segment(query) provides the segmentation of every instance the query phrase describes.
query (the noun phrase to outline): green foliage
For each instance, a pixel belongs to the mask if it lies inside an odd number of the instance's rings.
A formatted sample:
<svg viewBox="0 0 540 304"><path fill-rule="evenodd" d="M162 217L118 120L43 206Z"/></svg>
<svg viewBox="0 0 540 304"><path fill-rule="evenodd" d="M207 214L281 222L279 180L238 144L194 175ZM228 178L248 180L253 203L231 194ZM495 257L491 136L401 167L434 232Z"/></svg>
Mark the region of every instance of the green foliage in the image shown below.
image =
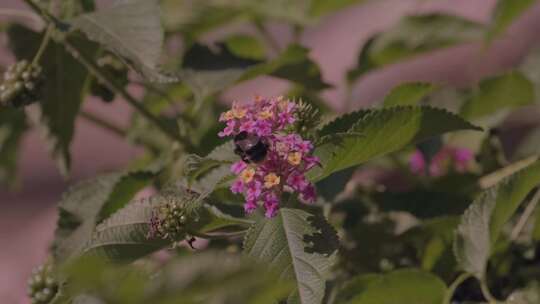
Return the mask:
<svg viewBox="0 0 540 304"><path fill-rule="evenodd" d="M10 186L15 186L16 182L17 165L17 161L19 153L19 145L23 135L27 128L26 118L23 111L15 109L4 108L0 108L0 182L12 185Z"/></svg>
<svg viewBox="0 0 540 304"><path fill-rule="evenodd" d="M62 173L67 174L70 166L69 148L73 137L75 120L84 97L87 83L89 76L88 71L59 44L50 42L42 57L41 62L43 69L43 75L47 75L47 80L44 84L38 120L40 129L47 141L52 155L57 162ZM8 35L10 39L10 46L18 59L29 59L36 52L43 36L23 26L15 25L8 30ZM73 43L79 45L91 58L96 51L96 46L80 39L74 39Z"/></svg>
<svg viewBox="0 0 540 304"><path fill-rule="evenodd" d="M511 1L513 0L498 0L492 16L492 21L486 37L490 40L496 38L505 32L506 29L529 8L539 2L535 0Z"/></svg>
<svg viewBox="0 0 540 304"><path fill-rule="evenodd" d="M82 31L92 40L100 43L123 58L137 70L151 80L156 81L162 81L168 79L158 71L158 65L161 54L163 42L163 30L161 26L159 5L157 0L133 0L120 2L116 5L104 10L81 15L72 20L71 24L74 28Z"/></svg>
<svg viewBox="0 0 540 304"><path fill-rule="evenodd" d="M535 95L533 83L519 72L512 72L483 80L479 85L477 90L473 90L472 96L464 105L461 111L462 116L468 119L473 119L484 116L494 114L500 110L510 108L528 105L535 102Z"/></svg>
<svg viewBox="0 0 540 304"><path fill-rule="evenodd" d="M402 149L406 146L446 132L461 130L479 130L479 128L467 122L458 116L444 110L427 107L412 107L397 107L378 110L362 110L339 118L323 127L320 132L320 136L326 136L331 133L350 133L360 134L360 136L346 136L337 145L331 142L325 144L317 148L315 154L321 158L324 167L313 175L315 180L319 180L337 171L361 164L373 158ZM383 141L379 140L384 137Z"/></svg>
<svg viewBox="0 0 540 304"><path fill-rule="evenodd" d="M430 14L428 15L419 15L406 17L391 29L383 33L376 34L369 39L364 45L358 57L357 67L348 72L348 81L352 82L367 72L423 53L429 52L448 47L461 43L479 40L483 33L483 29L481 25L472 21L455 16L440 14Z"/></svg>
<svg viewBox="0 0 540 304"><path fill-rule="evenodd" d="M457 260L463 269L481 279L484 279L487 263L495 244L499 237L504 225L511 217L530 191L540 183L540 163L536 162L528 167L503 180L493 187L481 193L478 197L466 211L462 217L461 223L458 228L454 248Z"/></svg>
<svg viewBox="0 0 540 304"><path fill-rule="evenodd" d="M247 255L254 258L262 263L266 263L280 274L280 279L294 280L297 290L289 296L288 303L320 303L325 296L325 280L330 277L332 268L335 263L338 245L338 240L334 230L323 218L298 209L282 208L276 218L260 220L249 229L244 241L244 250Z"/></svg>
<svg viewBox="0 0 540 304"><path fill-rule="evenodd" d="M477 80L478 84L456 89L442 83L408 81L387 92L379 106L343 114L333 110L334 95L306 42L306 30L330 13L364 1L356 0L232 0L119 0L97 6L92 0L40 1L23 0L45 25L40 32L10 22L6 32L10 48L18 61L2 80L0 118L0 181L14 182L22 136L32 128L46 135L52 154L65 174L69 169L71 144L78 115L140 148L141 154L125 168L74 184L58 203L59 216L49 266L38 271L30 282L29 294L35 303L119 303L314 304L369 303L460 304L504 299L505 303L538 303L540 207L520 205L540 183L538 126L528 127L525 134L501 124L502 115L537 102L540 83L535 54L509 72ZM301 204L291 186L280 188L280 208L275 218L266 218L257 212L249 217L243 207L245 199L229 190L235 177L230 166L241 158L235 152L235 142L217 137L225 125L218 120L238 84L262 77L279 78L288 84L281 94L297 102L296 120L284 133L295 133L312 142L321 164L309 171L308 178L316 185L317 199L313 204ZM487 49L496 38L538 1L512 1L498 0L491 23L485 26L461 17L436 13L406 16L389 29L373 34L359 52L357 65L342 77L349 86L364 74L434 51L473 42ZM109 102L126 102L134 110L129 121L78 111L90 94ZM487 132L456 132L482 130L469 121L492 128ZM279 183L292 185L284 172ZM43 90L31 90L43 80ZM103 145L104 157L113 152ZM28 105L25 109L12 109L13 105ZM144 77L128 72L129 66ZM507 159L519 160L507 167Z"/></svg>
<svg viewBox="0 0 540 304"><path fill-rule="evenodd" d="M416 303L435 304L442 303L446 292L446 287L445 283L435 276L429 273L413 269L403 269L385 274L368 274L354 278L348 283L343 292L346 296L338 303L363 304L381 304L404 303Z"/></svg>
<svg viewBox="0 0 540 304"><path fill-rule="evenodd" d="M435 84L425 83L408 83L402 84L393 89L385 98L383 102L384 107L401 106L405 106L410 105L412 106L417 105L428 95L433 92L436 88Z"/></svg>

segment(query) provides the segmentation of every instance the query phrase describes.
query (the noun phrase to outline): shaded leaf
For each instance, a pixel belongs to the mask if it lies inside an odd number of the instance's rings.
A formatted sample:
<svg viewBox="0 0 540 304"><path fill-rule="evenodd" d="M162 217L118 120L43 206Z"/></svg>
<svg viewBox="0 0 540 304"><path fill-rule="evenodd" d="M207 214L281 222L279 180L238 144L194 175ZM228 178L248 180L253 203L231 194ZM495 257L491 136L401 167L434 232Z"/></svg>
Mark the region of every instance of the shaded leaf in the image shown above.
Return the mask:
<svg viewBox="0 0 540 304"><path fill-rule="evenodd" d="M402 269L381 275L369 274L355 278L348 287L348 293L353 294L352 290L357 289L357 293L350 299L339 303L362 304L384 304L407 303L438 304L442 303L447 289L445 283L435 275L415 269Z"/></svg>
<svg viewBox="0 0 540 304"><path fill-rule="evenodd" d="M394 88L384 99L383 103L384 107L400 106L412 105L410 106L418 105L423 99L425 97L436 89L436 85L429 83L414 82L416 83L408 83L402 84Z"/></svg>
<svg viewBox="0 0 540 304"><path fill-rule="evenodd" d="M132 0L122 2L109 8L95 12L81 15L72 20L71 24L74 28L82 31L92 40L104 45L110 50L126 60L134 68L152 81L162 81L167 80L166 76L162 75L158 69L158 64L161 54L164 37L160 19L160 8L157 0Z"/></svg>
<svg viewBox="0 0 540 304"><path fill-rule="evenodd" d="M244 58L256 60L262 60L266 58L266 51L264 45L260 43L257 39L251 36L247 35L234 35L227 38L225 42L227 49L229 49L231 53L241 58Z"/></svg>
<svg viewBox="0 0 540 304"><path fill-rule="evenodd" d="M19 152L19 148L22 137L27 128L26 118L24 112L25 111L9 108L0 108L0 182L6 183L10 186L15 186L17 179L17 164Z"/></svg>
<svg viewBox="0 0 540 304"><path fill-rule="evenodd" d="M337 235L331 226L322 218L297 209L282 208L274 219L261 219L249 229L244 241L244 250L247 255L263 263L268 263L269 267L279 273L280 279L291 279L295 282L297 291L289 297L289 303L300 303L304 304L321 303L325 293L325 281L331 273L331 268L335 262L338 245Z"/></svg>
<svg viewBox="0 0 540 304"><path fill-rule="evenodd" d="M111 213L127 204L135 194L152 180L153 174L142 172L136 172L134 173L116 173L100 176L90 180L84 181L70 188L64 195L58 206L59 210L59 217L53 245L53 253L58 261L65 261L68 257L80 253L84 244L91 236L97 224Z"/></svg>
<svg viewBox="0 0 540 304"><path fill-rule="evenodd" d="M498 0L493 13L492 18L491 25L486 37L490 40L495 38L500 35L518 18L528 9L533 5L539 2L536 0L523 0L519 1L507 0Z"/></svg>
<svg viewBox="0 0 540 304"><path fill-rule="evenodd" d="M511 217L530 191L540 183L540 162L536 162L526 168L504 179L495 186L482 192L463 215L459 226L454 244L454 252L461 267L466 271L481 279L484 277L486 265L491 253L492 246L495 244L504 225Z"/></svg>
<svg viewBox="0 0 540 304"><path fill-rule="evenodd" d="M462 116L467 119L472 119L493 114L505 108L512 108L527 105L535 102L535 97L534 86L521 72L511 72L506 74L482 80L479 85L478 90L474 91L472 96L464 105L461 111Z"/></svg>
<svg viewBox="0 0 540 304"><path fill-rule="evenodd" d="M42 57L40 62L43 68L43 74L46 78L42 94L43 98L39 104L40 112L37 118L41 132L47 140L52 156L57 162L62 173L67 174L70 166L70 146L74 133L75 120L86 92L85 84L89 76L87 70L59 44L51 42ZM33 57L38 48L41 41L42 35L19 25L13 25L8 32L11 47L18 59L29 59ZM77 45L92 58L98 49L93 44L74 38L71 42Z"/></svg>
<svg viewBox="0 0 540 304"><path fill-rule="evenodd" d="M328 124L321 129L320 136L333 136L329 134L344 132L358 134L361 136L344 136L337 145L332 142L319 146L314 153L322 159L323 168L315 171L311 175L315 180L319 180L333 173L365 162L371 159L403 148L408 145L448 132L460 130L481 130L460 117L444 110L425 106L419 107L396 107L377 110L362 110L345 115Z"/></svg>
<svg viewBox="0 0 540 304"><path fill-rule="evenodd" d="M483 35L483 29L481 25L472 21L455 16L440 14L426 14L406 17L388 31L375 35L366 42L359 55L357 66L348 73L348 80L352 82L363 74L370 70L394 63L424 53L452 46L461 43L479 40Z"/></svg>

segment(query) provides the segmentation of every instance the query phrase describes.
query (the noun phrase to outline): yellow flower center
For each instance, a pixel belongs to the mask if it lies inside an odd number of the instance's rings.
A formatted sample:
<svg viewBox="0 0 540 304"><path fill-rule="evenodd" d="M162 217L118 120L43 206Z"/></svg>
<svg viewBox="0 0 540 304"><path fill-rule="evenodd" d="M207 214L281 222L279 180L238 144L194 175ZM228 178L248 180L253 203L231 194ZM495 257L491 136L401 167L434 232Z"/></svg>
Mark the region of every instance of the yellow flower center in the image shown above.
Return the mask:
<svg viewBox="0 0 540 304"><path fill-rule="evenodd" d="M280 182L280 177L278 176L274 173L270 173L264 177L265 182L264 186L267 188L271 188L279 184Z"/></svg>
<svg viewBox="0 0 540 304"><path fill-rule="evenodd" d="M252 181L255 174L255 169L250 167L245 169L240 173L240 177L244 183L249 183Z"/></svg>
<svg viewBox="0 0 540 304"><path fill-rule="evenodd" d="M271 111L267 109L259 113L259 115L258 115L260 119L268 119L273 117L273 115L272 111Z"/></svg>
<svg viewBox="0 0 540 304"><path fill-rule="evenodd" d="M234 115L235 116L231 110L230 110L226 112L225 111L224 116L225 120L229 121L230 120L234 119Z"/></svg>
<svg viewBox="0 0 540 304"><path fill-rule="evenodd" d="M247 109L241 108L235 108L232 110L235 118L240 119L244 117L247 113Z"/></svg>
<svg viewBox="0 0 540 304"><path fill-rule="evenodd" d="M299 152L292 152L291 154L290 152L287 158L288 162L293 165L296 166L300 164L302 160L302 154Z"/></svg>

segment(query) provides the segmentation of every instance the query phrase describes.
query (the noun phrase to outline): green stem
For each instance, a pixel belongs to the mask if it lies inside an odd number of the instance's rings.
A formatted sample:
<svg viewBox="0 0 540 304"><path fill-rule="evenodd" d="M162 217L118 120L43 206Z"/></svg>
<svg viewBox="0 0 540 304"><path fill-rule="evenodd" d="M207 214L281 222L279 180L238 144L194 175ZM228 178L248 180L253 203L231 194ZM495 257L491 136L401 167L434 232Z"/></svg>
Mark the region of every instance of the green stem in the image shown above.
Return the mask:
<svg viewBox="0 0 540 304"><path fill-rule="evenodd" d="M45 34L42 40L39 48L37 52L32 61L32 65L34 66L38 64L48 45L51 39L51 35L53 31L53 27L49 25L46 30Z"/></svg>
<svg viewBox="0 0 540 304"><path fill-rule="evenodd" d="M485 281L486 280L481 280L480 283L480 285L482 293L486 299L487 299L489 304L495 304L499 303L497 299L492 295Z"/></svg>
<svg viewBox="0 0 540 304"><path fill-rule="evenodd" d="M518 238L521 232L525 226L528 220L534 212L534 211L540 200L540 189L538 189L534 195L529 202L529 203L524 211L521 216L513 230L512 230L510 239L514 241Z"/></svg>
<svg viewBox="0 0 540 304"><path fill-rule="evenodd" d="M468 273L463 273L457 277L452 283L449 287L447 291L444 299L443 304L450 304L450 302L457 288L460 285L467 279L471 277L472 276Z"/></svg>
<svg viewBox="0 0 540 304"><path fill-rule="evenodd" d="M119 126L116 125L112 122L106 120L101 117L100 117L93 113L85 111L81 111L79 114L81 117L92 123L109 131L114 134L118 135L118 136L123 138L126 137L126 131Z"/></svg>
<svg viewBox="0 0 540 304"><path fill-rule="evenodd" d="M255 21L254 23L255 27L261 36L265 39L272 50L273 51L277 54L279 54L281 49L280 45L270 32L267 30L263 23L259 22L260 21Z"/></svg>

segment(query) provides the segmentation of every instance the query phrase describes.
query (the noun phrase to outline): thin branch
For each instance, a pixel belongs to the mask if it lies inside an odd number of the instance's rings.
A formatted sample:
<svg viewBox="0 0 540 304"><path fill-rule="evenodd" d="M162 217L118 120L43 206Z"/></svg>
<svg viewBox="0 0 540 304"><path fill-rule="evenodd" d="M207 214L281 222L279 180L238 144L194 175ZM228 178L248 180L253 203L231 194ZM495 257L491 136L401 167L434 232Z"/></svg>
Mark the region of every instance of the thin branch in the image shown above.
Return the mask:
<svg viewBox="0 0 540 304"><path fill-rule="evenodd" d="M88 121L109 131L119 136L120 137L125 138L127 132L119 126L114 123L110 121L108 121L101 117L93 113L85 111L81 111L79 114L80 116Z"/></svg>
<svg viewBox="0 0 540 304"><path fill-rule="evenodd" d="M269 46L272 50L274 53L279 54L281 50L281 48L278 42L262 23L256 20L253 24L261 36L265 39Z"/></svg>
<svg viewBox="0 0 540 304"><path fill-rule="evenodd" d="M32 65L34 65L38 64L48 45L51 39L51 35L53 31L53 26L49 25L46 30L45 36L43 38L39 48L37 52L32 61Z"/></svg>
<svg viewBox="0 0 540 304"><path fill-rule="evenodd" d="M486 280L481 280L480 283L481 290L483 295L488 301L489 304L495 304L499 303L497 299L492 295L485 281Z"/></svg>
<svg viewBox="0 0 540 304"><path fill-rule="evenodd" d="M538 189L536 193L534 195L529 202L529 203L511 233L510 240L514 241L518 238L521 232L525 226L529 218L530 218L534 211L540 200L540 189Z"/></svg>
<svg viewBox="0 0 540 304"><path fill-rule="evenodd" d="M457 288L460 285L466 280L471 277L471 274L467 273L463 273L457 277L452 283L447 290L443 304L450 304L452 297L454 294Z"/></svg>

